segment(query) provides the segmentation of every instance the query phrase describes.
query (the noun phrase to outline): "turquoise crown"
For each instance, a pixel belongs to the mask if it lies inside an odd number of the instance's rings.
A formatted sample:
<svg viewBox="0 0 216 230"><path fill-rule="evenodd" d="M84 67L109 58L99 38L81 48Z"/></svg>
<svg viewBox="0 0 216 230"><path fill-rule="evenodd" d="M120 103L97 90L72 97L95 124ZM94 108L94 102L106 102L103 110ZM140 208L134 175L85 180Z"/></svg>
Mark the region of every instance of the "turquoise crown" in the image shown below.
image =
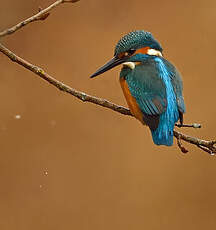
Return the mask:
<svg viewBox="0 0 216 230"><path fill-rule="evenodd" d="M115 55L117 55L123 52L127 52L128 50L133 49L135 50L144 47L149 47L153 49L159 50L161 53L163 50L161 46L158 41L154 39L153 35L149 32L142 30L136 30L138 31L133 31L127 34L120 39L117 44L115 48Z"/></svg>

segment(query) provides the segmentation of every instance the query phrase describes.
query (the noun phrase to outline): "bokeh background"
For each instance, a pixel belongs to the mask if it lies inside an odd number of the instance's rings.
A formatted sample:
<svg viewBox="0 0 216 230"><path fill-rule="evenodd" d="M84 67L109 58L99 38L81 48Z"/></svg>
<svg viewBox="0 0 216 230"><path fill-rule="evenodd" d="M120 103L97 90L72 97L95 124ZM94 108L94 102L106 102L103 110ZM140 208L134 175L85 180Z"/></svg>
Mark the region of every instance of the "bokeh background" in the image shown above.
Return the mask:
<svg viewBox="0 0 216 230"><path fill-rule="evenodd" d="M84 103L69 95L64 94L19 65L13 63L0 53L0 108L0 229L9 230L57 230L61 229L92 230L123 230L146 229L152 230L205 229L216 229L216 158L205 153L193 146L185 144L190 152L184 156L175 145L169 148L155 146L152 142L149 130L134 119L92 104ZM51 75L70 86L95 96L102 97L121 105L126 105L118 80L119 68L114 69L95 79L89 79L90 74L112 57L114 46L121 36L132 30L141 29L150 30L163 46L165 56L176 65L182 74L184 82L184 92L187 109L185 121L189 123L198 122L204 126L201 130L184 129L185 133L206 139L215 139L216 130L215 118L216 48L216 0L170 1L116 0L111 1L101 0L81 1L74 4L65 4L55 9L47 20L33 23L10 36L3 38L1 42L20 56L44 69ZM5 29L36 13L39 6L44 8L54 1L48 0L24 0L20 1L8 0L1 2L0 15L0 30Z"/></svg>

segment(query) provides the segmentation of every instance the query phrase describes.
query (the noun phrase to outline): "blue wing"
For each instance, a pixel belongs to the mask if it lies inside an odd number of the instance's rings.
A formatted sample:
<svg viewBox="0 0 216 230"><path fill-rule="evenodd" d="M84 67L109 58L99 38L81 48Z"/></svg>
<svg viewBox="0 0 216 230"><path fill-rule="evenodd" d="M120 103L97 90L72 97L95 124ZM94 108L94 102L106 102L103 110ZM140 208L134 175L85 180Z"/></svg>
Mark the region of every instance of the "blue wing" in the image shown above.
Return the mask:
<svg viewBox="0 0 216 230"><path fill-rule="evenodd" d="M182 80L180 74L176 68L169 62L165 59L164 58L164 62L167 67L170 71L170 75L172 86L173 86L176 97L176 99L178 107L180 118L180 123L183 123L183 113L187 112L186 111L184 100L184 98L182 94L183 89L183 85Z"/></svg>
<svg viewBox="0 0 216 230"><path fill-rule="evenodd" d="M154 61L149 60L148 63L142 63L136 66L136 68L128 74L126 74L126 80L130 91L133 97L135 97L138 104L143 114L143 119L145 123L149 126L151 130L155 130L159 123L159 115L163 113L166 109L167 105L167 101L166 88L164 83L160 77Z"/></svg>
<svg viewBox="0 0 216 230"><path fill-rule="evenodd" d="M182 80L180 74L176 68L169 62L165 59L163 59L164 62L167 67L170 71L170 76L171 80L176 96L177 100L178 108L180 112L185 113L186 109L185 108L184 99L182 93L183 89L183 85Z"/></svg>

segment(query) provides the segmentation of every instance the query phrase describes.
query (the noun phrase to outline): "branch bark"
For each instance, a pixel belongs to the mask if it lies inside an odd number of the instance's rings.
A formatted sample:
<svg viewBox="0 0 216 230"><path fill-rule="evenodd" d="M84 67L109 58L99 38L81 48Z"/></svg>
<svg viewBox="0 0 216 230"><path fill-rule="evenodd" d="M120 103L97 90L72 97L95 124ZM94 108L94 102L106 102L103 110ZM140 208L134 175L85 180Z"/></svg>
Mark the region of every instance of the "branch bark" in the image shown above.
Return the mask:
<svg viewBox="0 0 216 230"><path fill-rule="evenodd" d="M49 12L59 5L65 3L74 3L80 0L58 0L52 4L43 10L42 11L39 7L39 12L31 17L17 24L12 27L1 32L0 33L0 37L5 37L3 36L9 35L13 33L30 23L36 21L40 20L44 20L48 17L50 13Z"/></svg>
<svg viewBox="0 0 216 230"><path fill-rule="evenodd" d="M108 101L108 100L89 95L85 93L70 87L54 78L47 73L41 68L29 62L18 56L0 43L0 52L7 56L11 61L15 62L34 73L43 79L63 92L68 93L84 102L88 102L99 105L112 110L120 113L124 115L133 116L130 111L130 110L126 108ZM185 153L188 151L182 146L181 140L187 142L196 146L206 152L212 155L216 154L216 140L208 141L209 140L204 140L184 134L175 130L174 131L174 136L176 137L178 146L183 153ZM53 9L57 6L62 3L71 2L75 2L79 0L59 0L54 3L45 9L41 11L37 14L16 25L15 26L0 33L0 37L11 34L15 32L24 26L34 21L39 20L45 20L43 18L49 11ZM186 125L186 127L193 127L197 128L197 125Z"/></svg>

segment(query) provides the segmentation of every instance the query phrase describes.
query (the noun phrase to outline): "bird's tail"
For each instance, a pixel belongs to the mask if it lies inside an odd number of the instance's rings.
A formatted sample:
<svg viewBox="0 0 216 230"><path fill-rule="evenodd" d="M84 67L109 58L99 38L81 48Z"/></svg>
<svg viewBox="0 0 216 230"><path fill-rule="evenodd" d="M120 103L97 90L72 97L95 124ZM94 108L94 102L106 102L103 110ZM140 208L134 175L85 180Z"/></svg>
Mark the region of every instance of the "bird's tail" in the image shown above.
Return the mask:
<svg viewBox="0 0 216 230"><path fill-rule="evenodd" d="M164 129L160 129L160 128L159 126L156 130L152 131L151 130L153 141L156 145L161 145L172 146L173 144L173 130L174 126L173 128L168 130Z"/></svg>
<svg viewBox="0 0 216 230"><path fill-rule="evenodd" d="M161 145L172 146L173 144L173 133L175 122L177 122L178 118L177 114L172 115L174 116L169 116L167 112L166 112L160 116L160 121L158 126L157 129L153 130L151 130L153 141L156 145Z"/></svg>

